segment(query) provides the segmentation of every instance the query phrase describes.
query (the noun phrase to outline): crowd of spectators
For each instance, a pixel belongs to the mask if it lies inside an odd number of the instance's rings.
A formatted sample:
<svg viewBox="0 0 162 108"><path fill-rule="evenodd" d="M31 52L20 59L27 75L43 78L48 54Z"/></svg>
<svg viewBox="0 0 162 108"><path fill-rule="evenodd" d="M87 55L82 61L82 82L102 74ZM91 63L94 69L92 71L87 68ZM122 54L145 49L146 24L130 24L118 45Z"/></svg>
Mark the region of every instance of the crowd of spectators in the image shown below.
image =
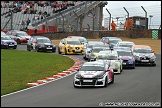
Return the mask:
<svg viewBox="0 0 162 108"><path fill-rule="evenodd" d="M80 4L81 1L1 1L1 8L10 8L9 10L9 11L2 13L1 16L5 15L5 17L7 17L11 16L11 11L10 9L12 9L13 14L19 12L21 12L23 14L35 14L33 18L29 19L29 17L26 21L24 20L20 21L19 20L17 24L21 26L21 28L22 28L26 27L24 25L28 26L30 24L35 21L36 22L40 21L46 17L50 16L53 12L53 14L66 9L69 7L74 6ZM51 7L52 12L47 12L46 7L48 7L46 6ZM44 10L45 11L40 11L42 10L38 8L42 8L43 6Z"/></svg>

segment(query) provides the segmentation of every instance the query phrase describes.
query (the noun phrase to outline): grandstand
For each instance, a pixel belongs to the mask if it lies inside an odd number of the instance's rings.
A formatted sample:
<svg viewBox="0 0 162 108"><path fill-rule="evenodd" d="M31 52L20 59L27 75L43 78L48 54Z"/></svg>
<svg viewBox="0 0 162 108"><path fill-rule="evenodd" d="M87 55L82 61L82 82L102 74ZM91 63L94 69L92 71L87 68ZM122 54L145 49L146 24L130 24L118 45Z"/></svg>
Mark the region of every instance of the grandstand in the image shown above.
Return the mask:
<svg viewBox="0 0 162 108"><path fill-rule="evenodd" d="M33 29L41 30L44 28L45 31L58 31L56 32L64 31L64 32L88 30L101 30L103 7L108 3L104 1L1 1L1 30L9 30L14 29L18 30ZM52 28L56 28L55 30Z"/></svg>

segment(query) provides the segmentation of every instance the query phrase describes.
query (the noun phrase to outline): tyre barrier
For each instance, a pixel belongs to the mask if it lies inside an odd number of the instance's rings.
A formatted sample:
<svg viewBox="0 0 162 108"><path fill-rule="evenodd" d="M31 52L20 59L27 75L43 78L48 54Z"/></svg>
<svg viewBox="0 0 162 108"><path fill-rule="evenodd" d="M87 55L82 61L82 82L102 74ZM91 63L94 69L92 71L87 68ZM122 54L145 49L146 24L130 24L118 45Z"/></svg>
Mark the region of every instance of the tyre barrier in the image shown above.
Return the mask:
<svg viewBox="0 0 162 108"><path fill-rule="evenodd" d="M38 80L34 82L27 83L26 86L36 86L44 84L56 79L60 78L72 73L77 71L83 63L82 61L77 58L75 58L67 56L68 57L72 59L73 61L74 59L74 63L75 62L73 66L68 69L57 74L49 77L43 78L40 80Z"/></svg>

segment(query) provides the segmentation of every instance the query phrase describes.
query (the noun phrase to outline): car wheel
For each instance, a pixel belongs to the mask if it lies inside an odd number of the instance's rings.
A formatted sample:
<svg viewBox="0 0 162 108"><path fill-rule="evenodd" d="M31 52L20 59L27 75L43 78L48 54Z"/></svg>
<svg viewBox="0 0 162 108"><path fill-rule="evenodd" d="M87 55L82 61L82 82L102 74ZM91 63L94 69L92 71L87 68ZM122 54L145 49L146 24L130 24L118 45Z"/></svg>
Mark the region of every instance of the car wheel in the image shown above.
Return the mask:
<svg viewBox="0 0 162 108"><path fill-rule="evenodd" d="M65 55L67 55L67 51L65 47Z"/></svg>
<svg viewBox="0 0 162 108"><path fill-rule="evenodd" d="M84 53L83 58L85 61L86 59L86 57Z"/></svg>
<svg viewBox="0 0 162 108"><path fill-rule="evenodd" d="M156 63L152 63L152 66L156 66Z"/></svg>
<svg viewBox="0 0 162 108"><path fill-rule="evenodd" d="M20 39L17 39L17 44L21 44L20 41Z"/></svg>
<svg viewBox="0 0 162 108"><path fill-rule="evenodd" d="M27 46L27 51L31 51L30 46Z"/></svg>
<svg viewBox="0 0 162 108"><path fill-rule="evenodd" d="M73 84L74 88L79 88L77 85L76 87L73 81Z"/></svg>
<svg viewBox="0 0 162 108"><path fill-rule="evenodd" d="M52 52L55 53L56 51L56 49L53 49Z"/></svg>
<svg viewBox="0 0 162 108"><path fill-rule="evenodd" d="M121 65L120 68L120 72L122 72L123 71Z"/></svg>
<svg viewBox="0 0 162 108"><path fill-rule="evenodd" d="M37 46L35 50L37 52L39 52L39 48Z"/></svg>
<svg viewBox="0 0 162 108"><path fill-rule="evenodd" d="M61 54L60 49L58 46L58 53Z"/></svg>
<svg viewBox="0 0 162 108"><path fill-rule="evenodd" d="M104 87L107 87L108 84L107 77L105 79Z"/></svg>
<svg viewBox="0 0 162 108"><path fill-rule="evenodd" d="M114 83L114 73L113 76L111 83Z"/></svg>
<svg viewBox="0 0 162 108"><path fill-rule="evenodd" d="M18 47L13 47L13 49L16 49Z"/></svg>

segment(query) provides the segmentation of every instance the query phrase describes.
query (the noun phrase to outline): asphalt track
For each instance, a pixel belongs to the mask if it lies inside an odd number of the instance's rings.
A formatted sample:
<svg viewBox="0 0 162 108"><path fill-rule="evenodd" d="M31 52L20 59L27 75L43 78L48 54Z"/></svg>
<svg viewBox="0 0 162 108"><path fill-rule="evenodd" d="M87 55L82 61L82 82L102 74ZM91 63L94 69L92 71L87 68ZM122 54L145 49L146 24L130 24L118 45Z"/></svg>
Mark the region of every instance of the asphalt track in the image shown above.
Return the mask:
<svg viewBox="0 0 162 108"><path fill-rule="evenodd" d="M92 87L74 88L72 83L73 81L74 74L68 76L51 82L40 86L34 87L29 88L31 89L24 90L20 92L5 96L1 96L1 107L95 107L104 106L111 107L112 105L117 106L117 105L122 106L126 105L135 106L152 106L152 107L156 106L161 106L161 54L156 54L157 60L157 64L155 67L145 66L138 66L137 65L135 69L124 69L122 73L120 74L115 74L115 79L113 84L109 84L108 87L104 88L105 87L96 88ZM26 45L18 45L17 51L18 50L26 50ZM71 56L79 58L83 60L82 55L71 55Z"/></svg>

